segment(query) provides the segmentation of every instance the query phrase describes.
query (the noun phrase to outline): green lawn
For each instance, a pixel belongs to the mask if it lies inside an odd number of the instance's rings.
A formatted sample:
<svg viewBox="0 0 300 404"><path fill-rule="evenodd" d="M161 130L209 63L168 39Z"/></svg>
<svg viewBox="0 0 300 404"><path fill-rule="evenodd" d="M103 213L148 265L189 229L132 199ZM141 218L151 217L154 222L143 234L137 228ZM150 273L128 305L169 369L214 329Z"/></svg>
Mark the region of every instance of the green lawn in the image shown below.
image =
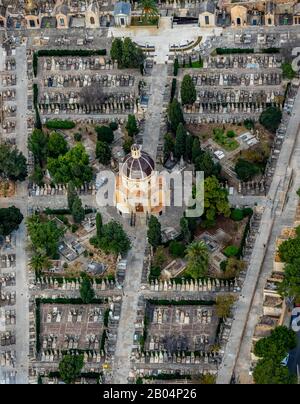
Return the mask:
<svg viewBox="0 0 300 404"><path fill-rule="evenodd" d="M227 151L232 151L236 150L239 146L239 145L238 141L232 138L227 137L223 130L223 129L218 128L214 130L213 138L215 142Z"/></svg>
<svg viewBox="0 0 300 404"><path fill-rule="evenodd" d="M141 17L137 16L133 16L131 19L131 26L157 26L159 19L159 17L151 18L148 19L150 20L141 19Z"/></svg>

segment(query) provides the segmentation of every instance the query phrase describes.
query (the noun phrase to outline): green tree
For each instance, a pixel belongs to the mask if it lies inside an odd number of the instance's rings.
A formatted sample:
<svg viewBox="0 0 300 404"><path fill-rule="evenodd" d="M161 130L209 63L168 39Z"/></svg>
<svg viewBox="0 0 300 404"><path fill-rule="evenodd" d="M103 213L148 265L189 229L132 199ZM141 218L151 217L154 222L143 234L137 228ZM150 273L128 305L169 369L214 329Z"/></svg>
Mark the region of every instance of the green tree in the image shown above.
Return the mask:
<svg viewBox="0 0 300 404"><path fill-rule="evenodd" d="M198 157L201 156L202 152L200 144L199 138L195 137L193 140L192 151L192 162L195 163Z"/></svg>
<svg viewBox="0 0 300 404"><path fill-rule="evenodd" d="M196 100L197 98L196 89L191 76L186 74L183 78L181 86L181 97L182 105L189 105L193 104Z"/></svg>
<svg viewBox="0 0 300 404"><path fill-rule="evenodd" d="M95 128L97 135L98 142L99 141L105 142L111 144L114 140L114 135L113 131L110 127L106 126L98 126Z"/></svg>
<svg viewBox="0 0 300 404"><path fill-rule="evenodd" d="M206 276L208 274L209 264L209 255L208 250L206 244L202 241L195 241L187 247L187 256L186 254L187 261L186 274L190 276L195 279Z"/></svg>
<svg viewBox="0 0 300 404"><path fill-rule="evenodd" d="M96 215L96 233L98 238L101 238L103 229L103 222L101 213L98 212Z"/></svg>
<svg viewBox="0 0 300 404"><path fill-rule="evenodd" d="M296 74L296 72L294 71L292 66L291 63L286 62L282 64L282 66L283 78L291 80L295 78Z"/></svg>
<svg viewBox="0 0 300 404"><path fill-rule="evenodd" d="M231 219L235 221L240 221L244 219L244 213L242 209L241 209L235 208L237 209L233 209L231 213Z"/></svg>
<svg viewBox="0 0 300 404"><path fill-rule="evenodd" d="M101 141L97 141L96 148L96 156L101 164L105 165L109 165L111 161L112 154L111 153L111 149L109 145L105 142Z"/></svg>
<svg viewBox="0 0 300 404"><path fill-rule="evenodd" d="M184 123L184 119L182 111L181 106L178 101L174 98L172 102L169 104L168 111L168 118L170 125L171 128L174 133L176 133L177 128L180 123Z"/></svg>
<svg viewBox="0 0 300 404"><path fill-rule="evenodd" d="M260 117L260 123L268 130L273 133L275 133L279 126L281 122L282 118L282 113L280 109L275 107L270 107L263 111Z"/></svg>
<svg viewBox="0 0 300 404"><path fill-rule="evenodd" d="M260 339L255 345L254 350L255 355L260 358L268 358L280 362L287 356L288 352L296 347L297 343L296 333L284 326L279 326L272 330L270 336L265 338Z"/></svg>
<svg viewBox="0 0 300 404"><path fill-rule="evenodd" d="M61 379L67 384L73 384L75 381L80 375L84 365L84 359L83 355L65 355L59 364L59 371Z"/></svg>
<svg viewBox="0 0 300 404"><path fill-rule="evenodd" d="M46 221L42 222L39 216L35 215L34 216L27 218L27 224L28 232L31 242L33 249L38 253L45 253L48 257L56 259L58 255L58 244L64 233L64 229L58 228L55 222L51 221Z"/></svg>
<svg viewBox="0 0 300 404"><path fill-rule="evenodd" d="M29 263L30 267L38 274L39 274L45 269L49 269L50 267L50 263L49 259L45 254L37 253L33 255Z"/></svg>
<svg viewBox="0 0 300 404"><path fill-rule="evenodd" d="M260 173L260 168L256 165L245 160L240 158L237 162L235 166L235 171L239 180L243 181L249 181L254 177Z"/></svg>
<svg viewBox="0 0 300 404"><path fill-rule="evenodd" d="M149 243L155 248L157 248L160 244L161 246L162 240L161 229L161 225L159 221L156 217L152 215L149 220L148 226L148 230L147 235Z"/></svg>
<svg viewBox="0 0 300 404"><path fill-rule="evenodd" d="M181 232L183 239L186 244L189 244L191 241L192 237L191 232L189 228L189 224L188 220L184 217L182 217L180 221Z"/></svg>
<svg viewBox="0 0 300 404"><path fill-rule="evenodd" d="M176 157L180 158L180 157L185 155L186 147L186 138L187 134L185 129L182 123L180 123L177 128L176 134L175 145L175 153Z"/></svg>
<svg viewBox="0 0 300 404"><path fill-rule="evenodd" d="M23 220L23 216L19 209L14 206L12 206L8 208L0 208L0 235L2 236L6 236L10 234L14 231L18 229Z"/></svg>
<svg viewBox="0 0 300 404"><path fill-rule="evenodd" d="M71 211L74 202L77 195L77 194L73 181L69 182L67 192L68 206Z"/></svg>
<svg viewBox="0 0 300 404"><path fill-rule="evenodd" d="M132 137L137 134L139 133L139 131L136 120L135 115L130 115L132 114L128 115L128 121L127 119L126 129L128 133L128 135Z"/></svg>
<svg viewBox="0 0 300 404"><path fill-rule="evenodd" d="M278 249L279 255L282 261L288 263L293 263L295 259L300 259L300 237L295 237L297 238L292 238L283 242L279 247Z"/></svg>
<svg viewBox="0 0 300 404"><path fill-rule="evenodd" d="M140 0L139 7L140 8L142 9L142 18L146 21L148 21L158 16L159 14L159 12L156 1L154 0Z"/></svg>
<svg viewBox="0 0 300 404"><path fill-rule="evenodd" d="M278 384L283 385L297 384L297 377L289 373L289 369L281 364L282 363L275 362L271 359L261 359L257 364L254 370L253 375L254 380L256 384L267 385L274 385Z"/></svg>
<svg viewBox="0 0 300 404"><path fill-rule="evenodd" d="M68 144L64 137L60 134L55 132L52 132L49 137L48 144L48 156L54 158L56 158L61 155L65 155L67 153L68 149Z"/></svg>
<svg viewBox="0 0 300 404"><path fill-rule="evenodd" d="M209 177L214 176L218 177L220 173L221 168L219 164L215 164L209 152L203 151L195 160L195 170L200 172L203 171L204 173L205 178Z"/></svg>
<svg viewBox="0 0 300 404"><path fill-rule="evenodd" d="M85 211L82 205L82 203L81 199L77 196L76 196L72 205L72 215L75 223L79 224L84 220L85 216Z"/></svg>
<svg viewBox="0 0 300 404"><path fill-rule="evenodd" d="M127 137L124 141L123 145L123 149L125 153L125 154L129 154L131 150L132 146L134 143L133 139L131 137Z"/></svg>
<svg viewBox="0 0 300 404"><path fill-rule="evenodd" d="M239 274L245 267L245 263L234 256L229 256L228 260L225 261L224 269L222 267L222 262L220 265L221 269L223 269L224 271L222 278L225 279L233 279L239 276ZM232 249L231 253L235 252Z"/></svg>
<svg viewBox="0 0 300 404"><path fill-rule="evenodd" d="M297 301L300 297L300 258L296 258L293 263L286 264L284 270L284 278L282 282L281 282L279 286L279 290L280 294L284 297L288 297L295 298Z"/></svg>
<svg viewBox="0 0 300 404"><path fill-rule="evenodd" d="M67 184L72 181L76 187L81 187L84 183L88 183L92 180L93 174L92 169L89 165L89 158L82 143L78 143L63 156L60 156L56 159L48 158L48 169L53 180L57 184Z"/></svg>
<svg viewBox="0 0 300 404"><path fill-rule="evenodd" d="M174 240L170 243L169 247L169 251L172 256L176 258L182 258L185 256L185 252L186 248L184 244L180 242Z"/></svg>
<svg viewBox="0 0 300 404"><path fill-rule="evenodd" d="M121 67L122 62L123 58L123 41L119 38L115 38L113 41L110 53L112 60L117 61L119 67Z"/></svg>
<svg viewBox="0 0 300 404"><path fill-rule="evenodd" d="M43 171L41 167L37 164L36 164L34 168L34 170L31 176L30 177L30 181L34 182L32 183L39 185L37 186L41 186L45 183L43 182L44 176Z"/></svg>
<svg viewBox="0 0 300 404"><path fill-rule="evenodd" d="M27 164L26 159L23 154L16 149L16 148L6 144L0 144L0 177L14 181L24 181L27 175Z"/></svg>
<svg viewBox="0 0 300 404"><path fill-rule="evenodd" d="M165 159L168 159L170 157L171 153L174 153L175 149L175 143L174 138L171 133L167 133L164 138L164 155Z"/></svg>
<svg viewBox="0 0 300 404"><path fill-rule="evenodd" d="M193 148L194 138L192 135L187 135L186 139L185 156L186 161L191 162L192 160L192 152Z"/></svg>
<svg viewBox="0 0 300 404"><path fill-rule="evenodd" d="M209 177L205 179L204 186L204 205L205 211L204 216L208 224L214 224L217 215L224 215L225 217L229 217L231 213L230 207L228 199L228 191L220 186L219 182L216 177Z"/></svg>
<svg viewBox="0 0 300 404"><path fill-rule="evenodd" d="M32 132L32 133L28 140L28 149L32 152L35 159L35 163L40 165L42 168L45 164L47 159L48 149L48 135L43 132L42 130L36 129Z"/></svg>
<svg viewBox="0 0 300 404"><path fill-rule="evenodd" d="M93 287L92 289L92 284L90 278L87 276L85 276L82 281L80 287L80 295L82 300L84 304L88 304L91 303L94 298L95 294Z"/></svg>
<svg viewBox="0 0 300 404"><path fill-rule="evenodd" d="M224 319L228 318L231 312L231 310L232 306L236 299L235 298L233 295L227 294L229 295L221 295L217 296L216 301L216 308L217 316L220 318Z"/></svg>
<svg viewBox="0 0 300 404"><path fill-rule="evenodd" d="M239 248L234 245L231 245L227 247L224 250L224 254L228 257L232 257L237 255L239 251Z"/></svg>
<svg viewBox="0 0 300 404"><path fill-rule="evenodd" d="M144 60L144 56L142 50L134 44L130 38L125 38L123 44L122 66L124 68L138 68L143 64Z"/></svg>
<svg viewBox="0 0 300 404"><path fill-rule="evenodd" d="M115 221L112 221L107 224L103 225L102 229L102 233L101 238L97 237L90 240L91 243L102 250L107 253L112 253L117 255L119 254L124 255L128 252L131 247L131 243L121 224Z"/></svg>

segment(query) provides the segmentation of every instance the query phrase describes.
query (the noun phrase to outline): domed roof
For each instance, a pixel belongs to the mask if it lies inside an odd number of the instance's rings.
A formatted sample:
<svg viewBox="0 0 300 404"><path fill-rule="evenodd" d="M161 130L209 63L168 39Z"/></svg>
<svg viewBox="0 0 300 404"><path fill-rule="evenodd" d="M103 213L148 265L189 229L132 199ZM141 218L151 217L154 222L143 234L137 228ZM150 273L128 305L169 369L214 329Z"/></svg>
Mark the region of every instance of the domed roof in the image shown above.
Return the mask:
<svg viewBox="0 0 300 404"><path fill-rule="evenodd" d="M146 152L142 151L138 145L133 145L131 149L131 154L125 157L121 170L121 174L125 177L131 180L142 180L150 176L154 170L155 166L153 159Z"/></svg>

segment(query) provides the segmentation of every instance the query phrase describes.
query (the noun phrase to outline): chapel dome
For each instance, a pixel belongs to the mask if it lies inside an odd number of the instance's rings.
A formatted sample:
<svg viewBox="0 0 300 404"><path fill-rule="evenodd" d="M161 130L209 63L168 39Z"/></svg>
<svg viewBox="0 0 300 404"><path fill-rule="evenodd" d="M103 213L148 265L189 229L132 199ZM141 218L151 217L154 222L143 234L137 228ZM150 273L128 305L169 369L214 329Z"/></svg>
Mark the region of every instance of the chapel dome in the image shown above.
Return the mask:
<svg viewBox="0 0 300 404"><path fill-rule="evenodd" d="M141 150L139 145L134 144L131 149L131 153L125 157L122 165L121 172L122 176L130 180L143 180L150 176L153 173L155 166L153 159L151 158L149 154Z"/></svg>

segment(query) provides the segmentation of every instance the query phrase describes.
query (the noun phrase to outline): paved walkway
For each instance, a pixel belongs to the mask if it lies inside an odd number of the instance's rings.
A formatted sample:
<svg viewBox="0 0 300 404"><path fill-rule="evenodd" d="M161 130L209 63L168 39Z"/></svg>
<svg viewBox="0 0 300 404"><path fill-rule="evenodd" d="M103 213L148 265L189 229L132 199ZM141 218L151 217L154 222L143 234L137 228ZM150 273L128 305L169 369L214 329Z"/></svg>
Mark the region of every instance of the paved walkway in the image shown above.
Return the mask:
<svg viewBox="0 0 300 404"><path fill-rule="evenodd" d="M241 349L246 350L250 353L253 332L258 318L257 314L258 308L257 304L261 306L262 300L262 289L264 285L264 261L269 265L272 263L274 251L272 251L275 239L280 231L280 219L282 224L290 222L295 213L295 204L297 197L294 189L288 193L289 197L289 201L287 207L283 210L284 195L287 190L286 187L290 178L290 171L289 166L295 167L295 161L300 162L300 150L296 141L299 130L300 119L299 115L294 111L300 111L300 92L299 90L294 106L294 110L287 129L287 134L278 160L276 169L268 196L269 203L267 203L265 210L263 214L260 227L253 250L255 253L252 257L247 273L240 299L236 304L235 313L235 317L228 342L226 348L223 362L218 375L217 384L229 384ZM241 354L241 363L250 363L250 357ZM266 273L270 272L272 268L266 268ZM294 187L296 187L298 181L295 181ZM242 344L246 344L244 349Z"/></svg>
<svg viewBox="0 0 300 404"><path fill-rule="evenodd" d="M146 242L146 231L145 227L142 227L136 230L136 238L132 249L129 254L126 277L123 292L122 308L118 331L118 335L113 370L113 384L127 384L129 375L130 375L131 361L130 362L137 312L137 307L140 294L140 288L143 265Z"/></svg>

